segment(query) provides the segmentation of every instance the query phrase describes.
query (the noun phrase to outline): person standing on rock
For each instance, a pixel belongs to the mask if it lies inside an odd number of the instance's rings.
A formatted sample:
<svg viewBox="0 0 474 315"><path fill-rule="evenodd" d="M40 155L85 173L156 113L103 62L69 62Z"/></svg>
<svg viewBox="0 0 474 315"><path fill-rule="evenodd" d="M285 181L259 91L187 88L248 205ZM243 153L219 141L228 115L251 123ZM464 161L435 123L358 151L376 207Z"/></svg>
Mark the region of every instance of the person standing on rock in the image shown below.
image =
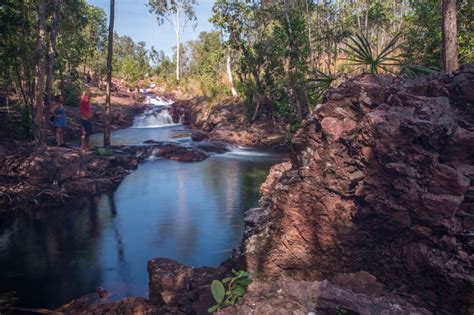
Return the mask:
<svg viewBox="0 0 474 315"><path fill-rule="evenodd" d="M55 103L51 106L50 111L53 116L51 117L55 130L56 144L63 147L65 146L64 139L64 129L67 124L67 117L63 103L63 97L60 95L55 95Z"/></svg>
<svg viewBox="0 0 474 315"><path fill-rule="evenodd" d="M89 149L89 136L93 133L91 121L93 114L91 107L90 99L90 95L88 91L87 91L82 94L80 102L80 114L81 136L81 151L85 151Z"/></svg>

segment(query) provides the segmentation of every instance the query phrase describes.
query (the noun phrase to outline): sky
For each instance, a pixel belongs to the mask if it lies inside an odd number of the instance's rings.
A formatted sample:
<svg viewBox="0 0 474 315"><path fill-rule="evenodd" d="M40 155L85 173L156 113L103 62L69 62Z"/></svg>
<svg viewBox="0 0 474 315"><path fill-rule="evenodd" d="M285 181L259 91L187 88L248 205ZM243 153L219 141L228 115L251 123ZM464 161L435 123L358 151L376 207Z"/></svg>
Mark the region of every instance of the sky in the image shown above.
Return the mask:
<svg viewBox="0 0 474 315"><path fill-rule="evenodd" d="M157 51L162 50L168 55L172 55L172 47L176 46L176 40L173 27L166 21L163 25L159 26L155 16L148 12L148 8L145 6L146 0L115 0L115 16L114 31L121 35L126 35L132 38L135 42L144 41L149 50L153 45ZM183 35L182 42L198 38L200 32L213 30L213 25L207 21L212 13L213 0L197 0L198 3L195 8L198 25L195 29L188 25L186 30ZM88 0L89 4L103 8L107 15L109 15L110 5L109 0Z"/></svg>

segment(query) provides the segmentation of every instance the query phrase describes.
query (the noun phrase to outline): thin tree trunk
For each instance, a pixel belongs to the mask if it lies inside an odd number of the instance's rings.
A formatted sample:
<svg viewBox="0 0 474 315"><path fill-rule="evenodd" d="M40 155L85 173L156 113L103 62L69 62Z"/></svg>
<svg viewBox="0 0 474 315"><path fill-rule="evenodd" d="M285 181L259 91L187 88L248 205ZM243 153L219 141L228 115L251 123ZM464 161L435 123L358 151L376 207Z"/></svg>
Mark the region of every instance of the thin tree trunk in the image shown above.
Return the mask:
<svg viewBox="0 0 474 315"><path fill-rule="evenodd" d="M107 74L106 79L107 83L106 94L106 101L104 117L104 137L103 144L105 148L110 148L111 143L110 138L111 112L111 90L112 68L113 44L113 40L114 30L113 32L114 24L115 0L110 0L110 15L109 26L108 43L107 66Z"/></svg>
<svg viewBox="0 0 474 315"><path fill-rule="evenodd" d="M46 88L47 94L45 106L45 113L49 110L53 94L54 70L54 66L56 54L56 45L57 33L58 17L60 9L61 1L59 0L54 0L53 7L52 21L51 28L50 39L48 55L48 63L46 83Z"/></svg>
<svg viewBox="0 0 474 315"><path fill-rule="evenodd" d="M234 85L232 73L231 51L231 50L229 47L227 50L227 60L226 65L227 73L229 84L230 89L233 97L238 97L238 95Z"/></svg>
<svg viewBox="0 0 474 315"><path fill-rule="evenodd" d="M365 29L365 35L368 39L369 33L368 24L369 8L369 1L366 1L365 19L364 25Z"/></svg>
<svg viewBox="0 0 474 315"><path fill-rule="evenodd" d="M64 77L64 73L63 73L64 71L61 65L59 69L60 79L60 94L63 95L64 95L65 86Z"/></svg>
<svg viewBox="0 0 474 315"><path fill-rule="evenodd" d="M176 78L179 83L180 77L180 37L178 33L176 36L177 43L176 56Z"/></svg>
<svg viewBox="0 0 474 315"><path fill-rule="evenodd" d="M306 11L307 19L308 37L308 41L310 53L310 64L313 71L314 69L314 57L313 50L312 35L311 18L308 4L308 0L305 0Z"/></svg>
<svg viewBox="0 0 474 315"><path fill-rule="evenodd" d="M176 39L177 43L176 56L176 78L179 83L180 77L180 32L181 32L180 27L180 14L179 5L177 11L176 16L176 22L175 26L176 30Z"/></svg>
<svg viewBox="0 0 474 315"><path fill-rule="evenodd" d="M38 147L41 147L45 145L45 128L44 105L44 82L45 66L46 38L46 24L45 9L46 5L45 0L39 0L38 20L39 24L37 47L37 51L38 57L35 72L35 87L34 91L35 99L35 142Z"/></svg>
<svg viewBox="0 0 474 315"><path fill-rule="evenodd" d="M457 33L456 4L456 0L442 0L442 38L441 61L443 72L450 74L451 73L458 69L457 42L456 43Z"/></svg>

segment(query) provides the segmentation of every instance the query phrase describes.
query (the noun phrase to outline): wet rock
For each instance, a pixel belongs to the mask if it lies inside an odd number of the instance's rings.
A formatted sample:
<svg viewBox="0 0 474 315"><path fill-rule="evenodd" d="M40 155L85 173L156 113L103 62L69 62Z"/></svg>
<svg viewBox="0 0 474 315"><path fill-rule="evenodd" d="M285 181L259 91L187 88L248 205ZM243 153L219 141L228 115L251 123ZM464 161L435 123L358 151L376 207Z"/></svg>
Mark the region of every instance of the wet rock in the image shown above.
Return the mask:
<svg viewBox="0 0 474 315"><path fill-rule="evenodd" d="M138 146L129 146L119 149L125 154L133 156L142 160L153 157L161 157L166 159L184 162L198 162L206 159L210 156L197 146L186 146L181 144L169 142L154 142L154 144ZM209 145L210 148L219 149L218 145Z"/></svg>
<svg viewBox="0 0 474 315"><path fill-rule="evenodd" d="M197 148L203 151L211 153L223 154L230 151L229 147L226 143L218 141L202 141L193 145L193 147Z"/></svg>
<svg viewBox="0 0 474 315"><path fill-rule="evenodd" d="M326 101L315 109L314 114L292 138L293 153L291 163L274 166L262 188L261 205L268 209L267 221L245 238L243 252L249 270L263 279L277 279L284 275L296 280L324 281L341 272L355 272L364 270L377 277L387 290L397 290L415 304L440 313L467 314L474 309L474 262L466 253L472 250L474 242L466 233L474 230L472 188L474 114L470 102L470 91L474 90L474 81L468 79L473 73L460 71L453 76L426 77L412 80L385 76L362 75L348 81L328 93ZM351 310L365 314L380 314L384 309L358 308L352 305ZM265 304L264 299L259 298L254 305ZM294 287L287 292L299 291ZM264 307L257 309L264 313Z"/></svg>
<svg viewBox="0 0 474 315"><path fill-rule="evenodd" d="M205 132L200 130L193 130L191 134L191 138L192 140L197 142L202 141L208 137L208 133Z"/></svg>
<svg viewBox="0 0 474 315"><path fill-rule="evenodd" d="M172 160L183 162L199 162L206 159L210 156L203 151L199 149L187 147L175 144L167 144L158 148L157 155L163 157L167 159Z"/></svg>
<svg viewBox="0 0 474 315"><path fill-rule="evenodd" d="M142 142L145 144L158 144L161 142L153 140L149 139L151 140L146 140Z"/></svg>

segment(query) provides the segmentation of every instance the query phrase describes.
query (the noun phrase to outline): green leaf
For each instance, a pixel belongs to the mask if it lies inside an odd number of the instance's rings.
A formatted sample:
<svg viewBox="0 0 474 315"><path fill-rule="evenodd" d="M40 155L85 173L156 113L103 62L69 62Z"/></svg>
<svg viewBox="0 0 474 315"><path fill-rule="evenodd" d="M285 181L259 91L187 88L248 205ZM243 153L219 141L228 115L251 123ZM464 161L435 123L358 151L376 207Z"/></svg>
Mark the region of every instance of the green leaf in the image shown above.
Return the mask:
<svg viewBox="0 0 474 315"><path fill-rule="evenodd" d="M231 281L233 279L229 277L228 278L224 278L222 281L222 283L226 284L227 283Z"/></svg>
<svg viewBox="0 0 474 315"><path fill-rule="evenodd" d="M243 278L241 279L240 279L236 282L239 284L244 286L248 286L252 281L251 279L247 278Z"/></svg>
<svg viewBox="0 0 474 315"><path fill-rule="evenodd" d="M208 308L207 312L208 310L208 313L213 313L217 311L219 307L219 305L215 305L213 306L209 308Z"/></svg>
<svg viewBox="0 0 474 315"><path fill-rule="evenodd" d="M101 147L97 149L98 152L100 156L108 156L112 155L112 150L111 152L110 148Z"/></svg>
<svg viewBox="0 0 474 315"><path fill-rule="evenodd" d="M211 284L211 290L213 297L219 305L224 300L225 294L225 289L221 281L217 280L214 280Z"/></svg>
<svg viewBox="0 0 474 315"><path fill-rule="evenodd" d="M246 291L245 287L241 286L236 286L233 291L234 294L238 296L244 296L246 292Z"/></svg>

